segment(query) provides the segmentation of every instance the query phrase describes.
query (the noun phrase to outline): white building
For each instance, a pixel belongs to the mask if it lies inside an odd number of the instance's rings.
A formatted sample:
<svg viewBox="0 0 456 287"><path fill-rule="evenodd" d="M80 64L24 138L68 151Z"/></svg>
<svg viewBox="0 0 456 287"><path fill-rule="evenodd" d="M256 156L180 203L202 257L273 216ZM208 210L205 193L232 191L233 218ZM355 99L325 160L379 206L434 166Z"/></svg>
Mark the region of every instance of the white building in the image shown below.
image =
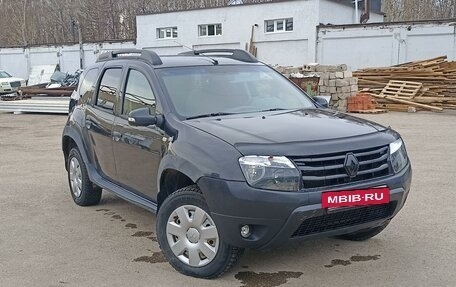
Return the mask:
<svg viewBox="0 0 456 287"><path fill-rule="evenodd" d="M355 9L349 5L342 4L341 0L296 0L294 1L281 1L270 3L236 5L214 8L188 10L137 16L137 46L141 48L152 49L161 54L174 54L191 49L226 48L236 48L245 49L252 39L257 51L257 56L260 60L273 65L299 65L317 61L317 25L322 24L350 24L355 22ZM371 12L369 22L383 22L382 14ZM362 15L361 9L358 15Z"/></svg>

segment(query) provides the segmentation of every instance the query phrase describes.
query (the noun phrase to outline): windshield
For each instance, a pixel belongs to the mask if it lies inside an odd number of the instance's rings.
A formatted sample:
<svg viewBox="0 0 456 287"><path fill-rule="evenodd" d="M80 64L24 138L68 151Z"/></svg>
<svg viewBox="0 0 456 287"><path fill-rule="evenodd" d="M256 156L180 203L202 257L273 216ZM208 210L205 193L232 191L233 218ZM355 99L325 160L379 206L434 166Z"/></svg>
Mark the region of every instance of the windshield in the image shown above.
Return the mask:
<svg viewBox="0 0 456 287"><path fill-rule="evenodd" d="M13 77L11 75L4 71L0 71L0 78L8 78Z"/></svg>
<svg viewBox="0 0 456 287"><path fill-rule="evenodd" d="M194 67L165 68L157 71L166 88L173 104L178 114L186 118L243 113L250 113L273 110L285 110L309 108L315 107L312 101L299 89L273 70L265 66L200 66Z"/></svg>

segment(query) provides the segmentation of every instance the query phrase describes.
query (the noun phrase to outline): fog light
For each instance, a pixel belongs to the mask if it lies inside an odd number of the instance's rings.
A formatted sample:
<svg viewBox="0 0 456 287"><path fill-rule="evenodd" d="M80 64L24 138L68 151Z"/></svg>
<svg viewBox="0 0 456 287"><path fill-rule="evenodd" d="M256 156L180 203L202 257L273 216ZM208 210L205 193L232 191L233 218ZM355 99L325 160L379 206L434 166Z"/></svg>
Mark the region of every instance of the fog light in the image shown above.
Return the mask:
<svg viewBox="0 0 456 287"><path fill-rule="evenodd" d="M245 225L241 227L241 236L245 238L249 237L250 235L251 234L249 225Z"/></svg>

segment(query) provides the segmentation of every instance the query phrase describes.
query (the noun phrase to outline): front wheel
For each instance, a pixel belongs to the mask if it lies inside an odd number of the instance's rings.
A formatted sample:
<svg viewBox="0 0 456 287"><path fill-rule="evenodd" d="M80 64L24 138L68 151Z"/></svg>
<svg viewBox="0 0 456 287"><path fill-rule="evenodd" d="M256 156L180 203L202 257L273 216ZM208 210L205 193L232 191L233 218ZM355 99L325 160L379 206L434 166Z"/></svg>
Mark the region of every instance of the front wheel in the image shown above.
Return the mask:
<svg viewBox="0 0 456 287"><path fill-rule="evenodd" d="M234 247L223 242L219 235L217 227L211 216L207 205L202 194L197 186L190 186L181 189L172 194L164 201L159 210L157 218L157 227L158 241L165 256L171 265L178 271L183 274L199 278L204 278L208 279L218 277L231 268L243 253L243 249Z"/></svg>

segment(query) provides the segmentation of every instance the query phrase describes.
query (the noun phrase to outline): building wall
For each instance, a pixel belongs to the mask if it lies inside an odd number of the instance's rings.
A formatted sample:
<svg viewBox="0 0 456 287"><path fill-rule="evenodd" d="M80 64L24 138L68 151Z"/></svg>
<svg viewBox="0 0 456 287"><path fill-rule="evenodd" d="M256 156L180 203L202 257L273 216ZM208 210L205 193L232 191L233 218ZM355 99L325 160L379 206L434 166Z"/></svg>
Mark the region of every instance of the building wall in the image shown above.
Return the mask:
<svg viewBox="0 0 456 287"><path fill-rule="evenodd" d="M427 22L422 22L386 23L379 25L358 25L338 26L332 27L328 26L319 28L318 34L317 57L318 62L322 64L336 64L345 63L349 65L351 69L356 69L366 67L373 67L395 65L400 63L431 58L446 55L449 60L456 60L456 28L451 21L431 21Z"/></svg>
<svg viewBox="0 0 456 287"><path fill-rule="evenodd" d="M137 21L137 39L138 47L155 50L160 54L172 54L183 51L189 51L184 45L194 49L211 48L239 48L244 49L250 41L252 26L256 24L253 38L258 51L258 59L270 64L289 65L303 64L314 61L315 56L316 27L318 23L318 10L319 0L299 0L255 5L233 6L217 8L138 16ZM287 18L293 17L294 27L293 32L265 33L264 20ZM215 23L222 23L222 35L211 37L198 37L198 24L212 24ZM157 39L156 29L163 27L178 27L178 38L169 40Z"/></svg>
<svg viewBox="0 0 456 287"><path fill-rule="evenodd" d="M79 45L68 45L66 46L48 46L24 48L6 48L0 49L0 70L5 70L14 76L15 76L27 79L32 66L39 65L59 64L61 72L74 73L80 66L80 58ZM94 64L99 54L105 51L109 51L124 48L131 48L135 47L134 42L123 42L119 43L83 44L84 54L84 66L88 66Z"/></svg>
<svg viewBox="0 0 456 287"><path fill-rule="evenodd" d="M319 23L326 24L340 25L343 24L358 24L355 20L355 8L328 0L320 0L319 11L320 18ZM381 14L371 12L370 15L369 23L383 22L383 15ZM363 10L359 9L359 16L360 18Z"/></svg>

